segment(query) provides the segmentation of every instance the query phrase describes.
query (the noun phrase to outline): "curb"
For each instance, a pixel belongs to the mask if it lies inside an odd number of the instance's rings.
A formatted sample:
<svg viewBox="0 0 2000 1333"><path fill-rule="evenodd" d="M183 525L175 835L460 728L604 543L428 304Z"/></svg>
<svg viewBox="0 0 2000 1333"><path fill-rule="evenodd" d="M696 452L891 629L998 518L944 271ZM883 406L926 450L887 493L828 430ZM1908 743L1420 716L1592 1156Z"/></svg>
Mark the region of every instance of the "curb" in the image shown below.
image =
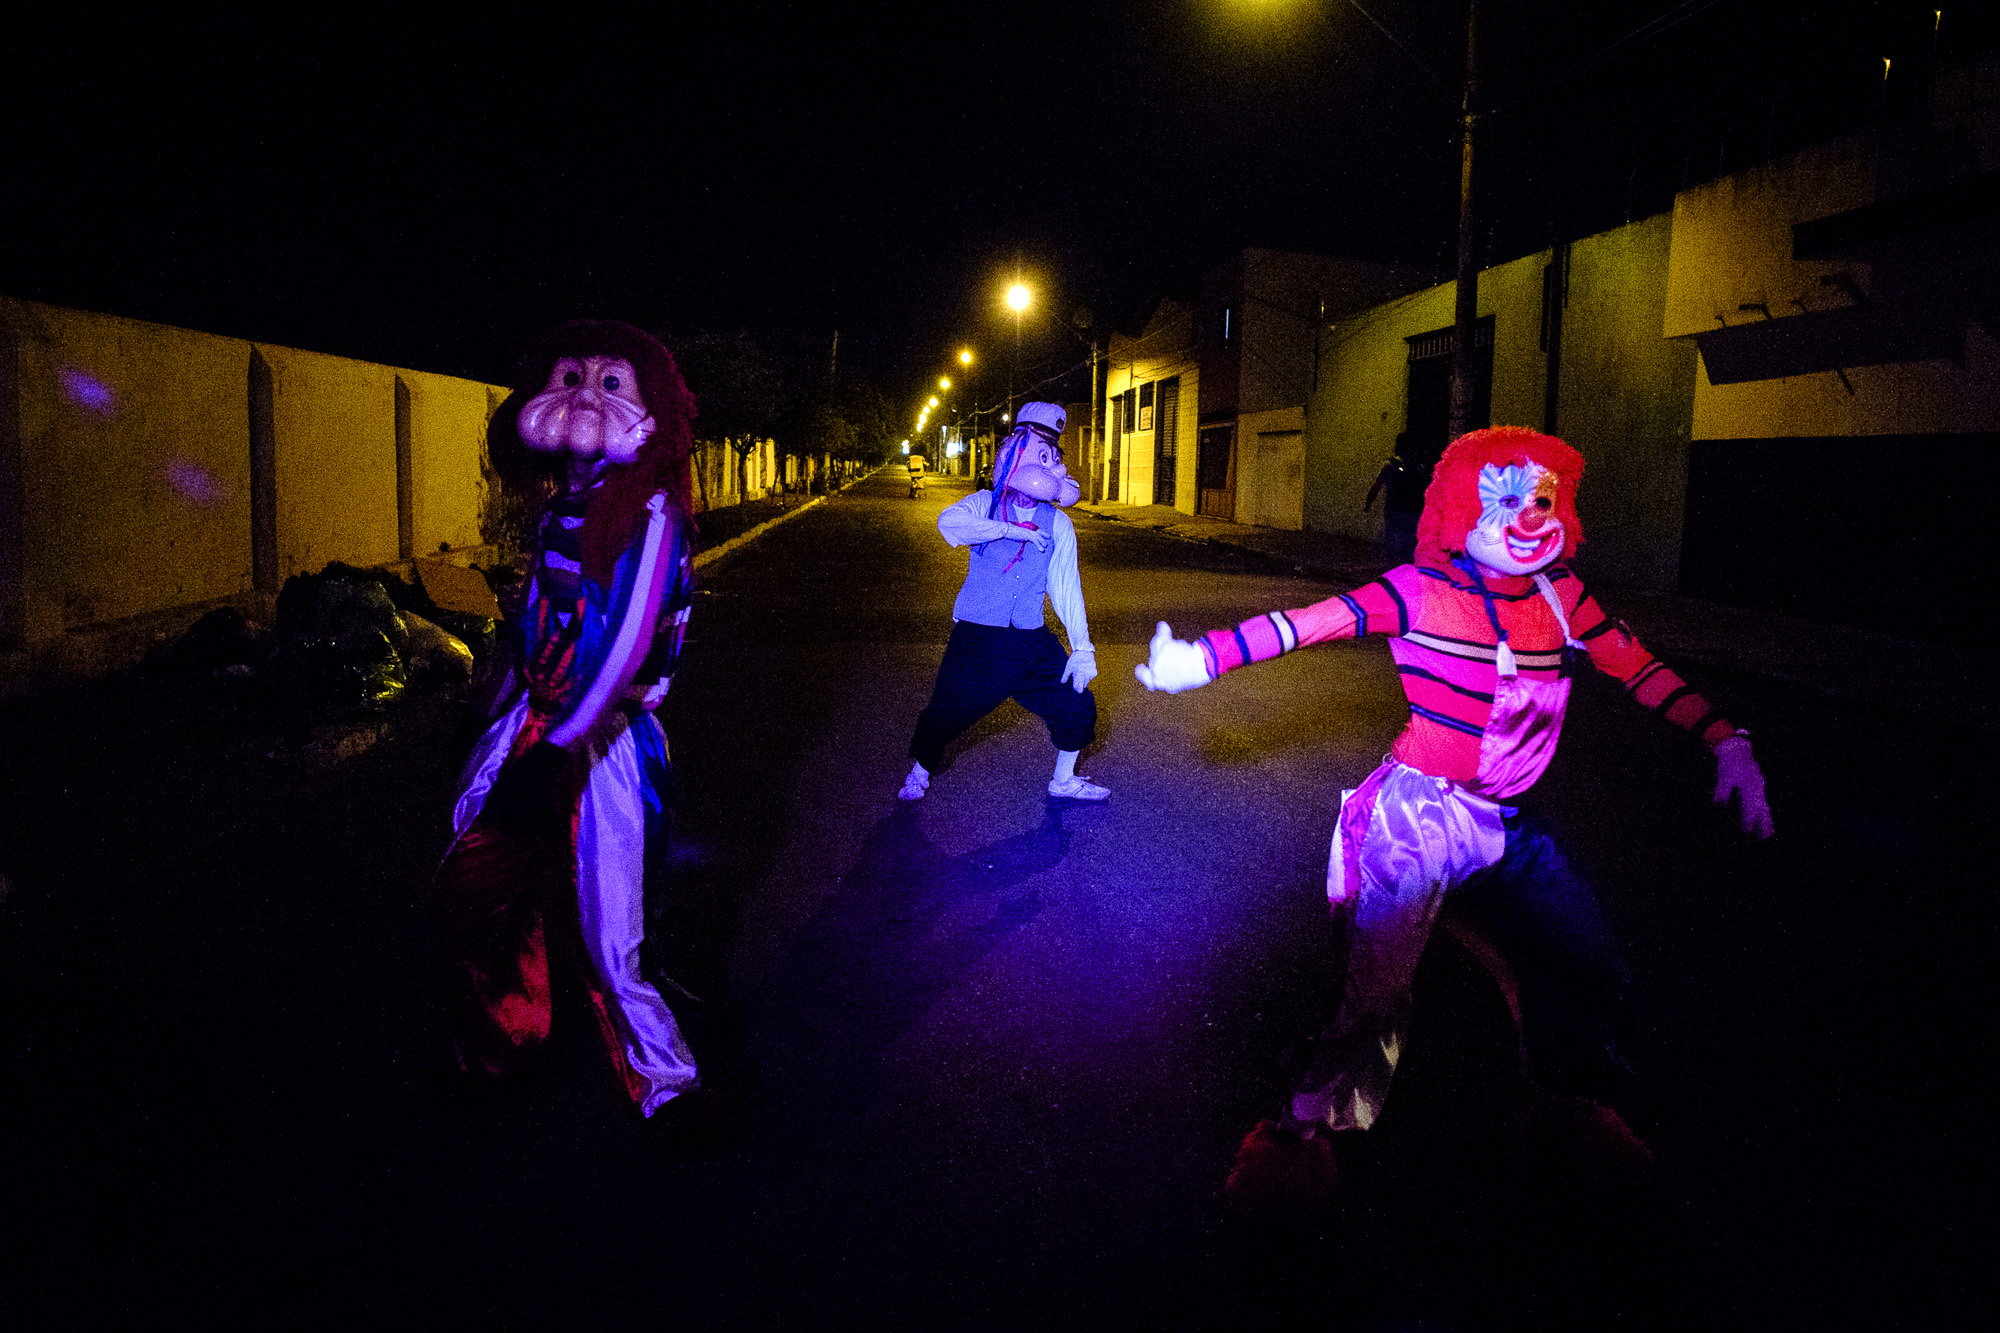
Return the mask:
<svg viewBox="0 0 2000 1333"><path fill-rule="evenodd" d="M770 530L807 512L824 503L827 497L821 496L810 500L801 505L729 539L716 547L697 553L694 560L694 568L699 570L735 551Z"/></svg>
<svg viewBox="0 0 2000 1333"><path fill-rule="evenodd" d="M801 515L824 503L830 497L819 496L729 539L718 546L697 553L694 560L694 568L700 570L730 554L772 529ZM838 489L837 494L843 493L883 469L878 468L855 478Z"/></svg>

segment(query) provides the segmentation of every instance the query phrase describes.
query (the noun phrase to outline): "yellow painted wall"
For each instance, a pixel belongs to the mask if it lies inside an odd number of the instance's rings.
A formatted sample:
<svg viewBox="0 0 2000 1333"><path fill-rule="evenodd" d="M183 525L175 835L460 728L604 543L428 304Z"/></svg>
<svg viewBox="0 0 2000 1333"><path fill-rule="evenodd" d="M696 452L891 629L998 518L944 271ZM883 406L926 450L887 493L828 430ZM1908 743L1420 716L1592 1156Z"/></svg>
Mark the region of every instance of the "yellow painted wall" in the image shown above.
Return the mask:
<svg viewBox="0 0 2000 1333"><path fill-rule="evenodd" d="M0 312L17 350L22 585L10 599L23 609L12 638L49 639L66 629L244 592L250 587L250 507L247 399L249 346L242 342L127 320L0 298Z"/></svg>
<svg viewBox="0 0 2000 1333"><path fill-rule="evenodd" d="M412 553L417 556L436 555L440 550L461 549L481 544L480 519L487 500L487 483L482 467L487 423L490 417L489 399L497 407L498 399L488 385L447 376L404 370L394 373L408 386L411 402L413 534Z"/></svg>
<svg viewBox="0 0 2000 1333"><path fill-rule="evenodd" d="M1964 364L1938 360L1846 368L1844 373L1853 393L1832 372L1723 386L1709 385L1705 371L1696 378L1694 396L1694 437L1698 439L1746 439L1780 437L1985 432L2000 430L2000 347L1976 324L1968 321Z"/></svg>
<svg viewBox="0 0 2000 1333"><path fill-rule="evenodd" d="M1666 214L1572 244L1569 298L1564 325L1557 433L1584 452L1589 471L1579 501L1589 541L1579 564L1587 574L1632 586L1671 590L1678 572L1694 360L1690 348L1660 336L1673 219ZM1335 325L1322 339L1319 389L1309 404L1305 430L1305 527L1367 540L1380 540L1383 504L1362 513L1362 504L1404 425L1408 381L1407 338L1452 323L1456 284L1443 284L1360 313ZM1493 423L1545 427L1547 356L1541 347L1543 273L1551 254L1545 250L1487 270L1480 277L1478 314L1494 317Z"/></svg>
<svg viewBox="0 0 2000 1333"><path fill-rule="evenodd" d="M410 388L413 545L417 555L478 545L485 492L481 466L486 421L505 393L489 385L0 297L0 321L11 358L4 486L0 486L0 531L12 547L0 564L0 642L37 645L73 629L240 596L251 591L250 376L254 356L271 367L276 455L275 500L280 575L316 570L332 559L366 566L399 558L394 386L399 375Z"/></svg>
<svg viewBox="0 0 2000 1333"><path fill-rule="evenodd" d="M1796 154L1681 191L1675 198L1663 335L1677 337L1765 318L1761 312L1739 309L1745 303L1765 303L1775 319L1796 312L1801 301L1811 310L1846 302L1820 285L1819 277L1847 271L1867 281L1867 266L1843 262L1793 262L1791 226L1868 204L1873 201L1872 142L1865 139L1850 139L1808 148Z"/></svg>
<svg viewBox="0 0 2000 1333"><path fill-rule="evenodd" d="M1199 371L1192 340L1191 310L1166 301L1140 337L1114 335L1107 360L1107 403L1128 388L1178 376L1179 384L1174 507L1192 515L1197 504L1196 457L1199 411ZM1152 428L1125 433L1121 447L1121 503L1145 506L1154 503L1157 423ZM1107 467L1109 431L1107 424Z"/></svg>
<svg viewBox="0 0 2000 1333"><path fill-rule="evenodd" d="M1556 433L1584 453L1588 470L1578 500L1586 537L1577 568L1589 578L1631 587L1670 592L1676 587L1679 570L1696 365L1692 344L1658 334L1666 295L1667 254L1674 238L1674 216L1666 213L1572 243L1568 297L1563 330Z"/></svg>
<svg viewBox="0 0 2000 1333"><path fill-rule="evenodd" d="M258 347L272 369L277 483L277 544L280 576L316 571L336 559L366 566L398 559L393 371L386 367L286 348Z"/></svg>
<svg viewBox="0 0 2000 1333"><path fill-rule="evenodd" d="M1237 521L1288 530L1299 530L1303 522L1304 484L1303 407L1285 407L1266 411L1242 414L1236 426L1236 515Z"/></svg>
<svg viewBox="0 0 2000 1333"><path fill-rule="evenodd" d="M1676 199L1663 331L1671 338L1728 326L1788 318L1802 313L1849 306L1850 296L1820 279L1839 275L1866 292L1874 285L1871 265L1848 260L1796 261L1792 259L1792 226L1870 204L1876 197L1876 150L1873 136L1858 136L1809 149L1680 193ZM1846 383L1834 371L1721 386L1710 385L1705 369L1694 378L1693 438L1724 439L2000 431L2000 374L1994 341L1969 322L1964 363L1936 360L1844 368Z"/></svg>

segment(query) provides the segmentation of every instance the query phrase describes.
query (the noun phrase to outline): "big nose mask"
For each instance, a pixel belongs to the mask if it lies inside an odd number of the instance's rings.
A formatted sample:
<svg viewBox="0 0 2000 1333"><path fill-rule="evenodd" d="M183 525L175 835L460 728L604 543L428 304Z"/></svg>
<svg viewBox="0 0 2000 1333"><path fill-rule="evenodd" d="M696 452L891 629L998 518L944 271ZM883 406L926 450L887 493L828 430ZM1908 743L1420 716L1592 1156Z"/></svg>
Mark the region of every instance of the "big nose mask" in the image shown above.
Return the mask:
<svg viewBox="0 0 2000 1333"><path fill-rule="evenodd" d="M1009 467L1000 484L1002 490L1009 489L1039 501L1050 502L1066 508L1080 497L1080 484L1068 475L1060 460L1052 467L1028 461L1027 451L1036 445L1032 439L1016 446L1009 454Z"/></svg>
<svg viewBox="0 0 2000 1333"><path fill-rule="evenodd" d="M587 455L600 451L633 455L655 429L653 419L641 405L584 384L545 391L531 400L521 411L517 432L528 447L545 453L566 451Z"/></svg>

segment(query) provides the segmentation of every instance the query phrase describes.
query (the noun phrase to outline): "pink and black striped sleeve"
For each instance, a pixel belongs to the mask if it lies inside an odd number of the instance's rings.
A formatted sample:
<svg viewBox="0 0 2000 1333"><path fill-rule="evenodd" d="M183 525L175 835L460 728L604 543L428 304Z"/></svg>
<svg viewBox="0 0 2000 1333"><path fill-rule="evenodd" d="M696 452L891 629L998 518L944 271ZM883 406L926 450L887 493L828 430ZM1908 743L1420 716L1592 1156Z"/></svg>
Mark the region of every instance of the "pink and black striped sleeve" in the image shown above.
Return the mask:
<svg viewBox="0 0 2000 1333"><path fill-rule="evenodd" d="M1302 647L1331 639L1359 637L1370 633L1400 635L1409 629L1409 611L1403 596L1385 577L1304 608L1270 612L1251 618L1234 627L1211 631L1198 640L1213 678L1250 662L1267 660Z"/></svg>
<svg viewBox="0 0 2000 1333"><path fill-rule="evenodd" d="M1636 702L1696 736L1712 748L1736 734L1736 726L1673 670L1657 659L1621 621L1604 613L1594 598L1585 593L1571 615L1572 631L1585 646L1595 667L1620 682Z"/></svg>

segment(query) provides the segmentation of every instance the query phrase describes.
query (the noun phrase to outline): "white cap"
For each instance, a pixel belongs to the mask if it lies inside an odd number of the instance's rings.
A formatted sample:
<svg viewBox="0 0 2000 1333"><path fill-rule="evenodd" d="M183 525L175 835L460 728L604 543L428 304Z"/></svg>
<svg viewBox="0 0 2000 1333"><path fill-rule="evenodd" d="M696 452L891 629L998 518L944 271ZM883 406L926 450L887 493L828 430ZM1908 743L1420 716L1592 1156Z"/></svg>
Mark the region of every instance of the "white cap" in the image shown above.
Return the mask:
<svg viewBox="0 0 2000 1333"><path fill-rule="evenodd" d="M1067 414L1061 406L1053 403L1035 401L1022 404L1016 417L1017 425L1033 427L1037 434L1044 436L1051 443L1058 441L1066 427Z"/></svg>

